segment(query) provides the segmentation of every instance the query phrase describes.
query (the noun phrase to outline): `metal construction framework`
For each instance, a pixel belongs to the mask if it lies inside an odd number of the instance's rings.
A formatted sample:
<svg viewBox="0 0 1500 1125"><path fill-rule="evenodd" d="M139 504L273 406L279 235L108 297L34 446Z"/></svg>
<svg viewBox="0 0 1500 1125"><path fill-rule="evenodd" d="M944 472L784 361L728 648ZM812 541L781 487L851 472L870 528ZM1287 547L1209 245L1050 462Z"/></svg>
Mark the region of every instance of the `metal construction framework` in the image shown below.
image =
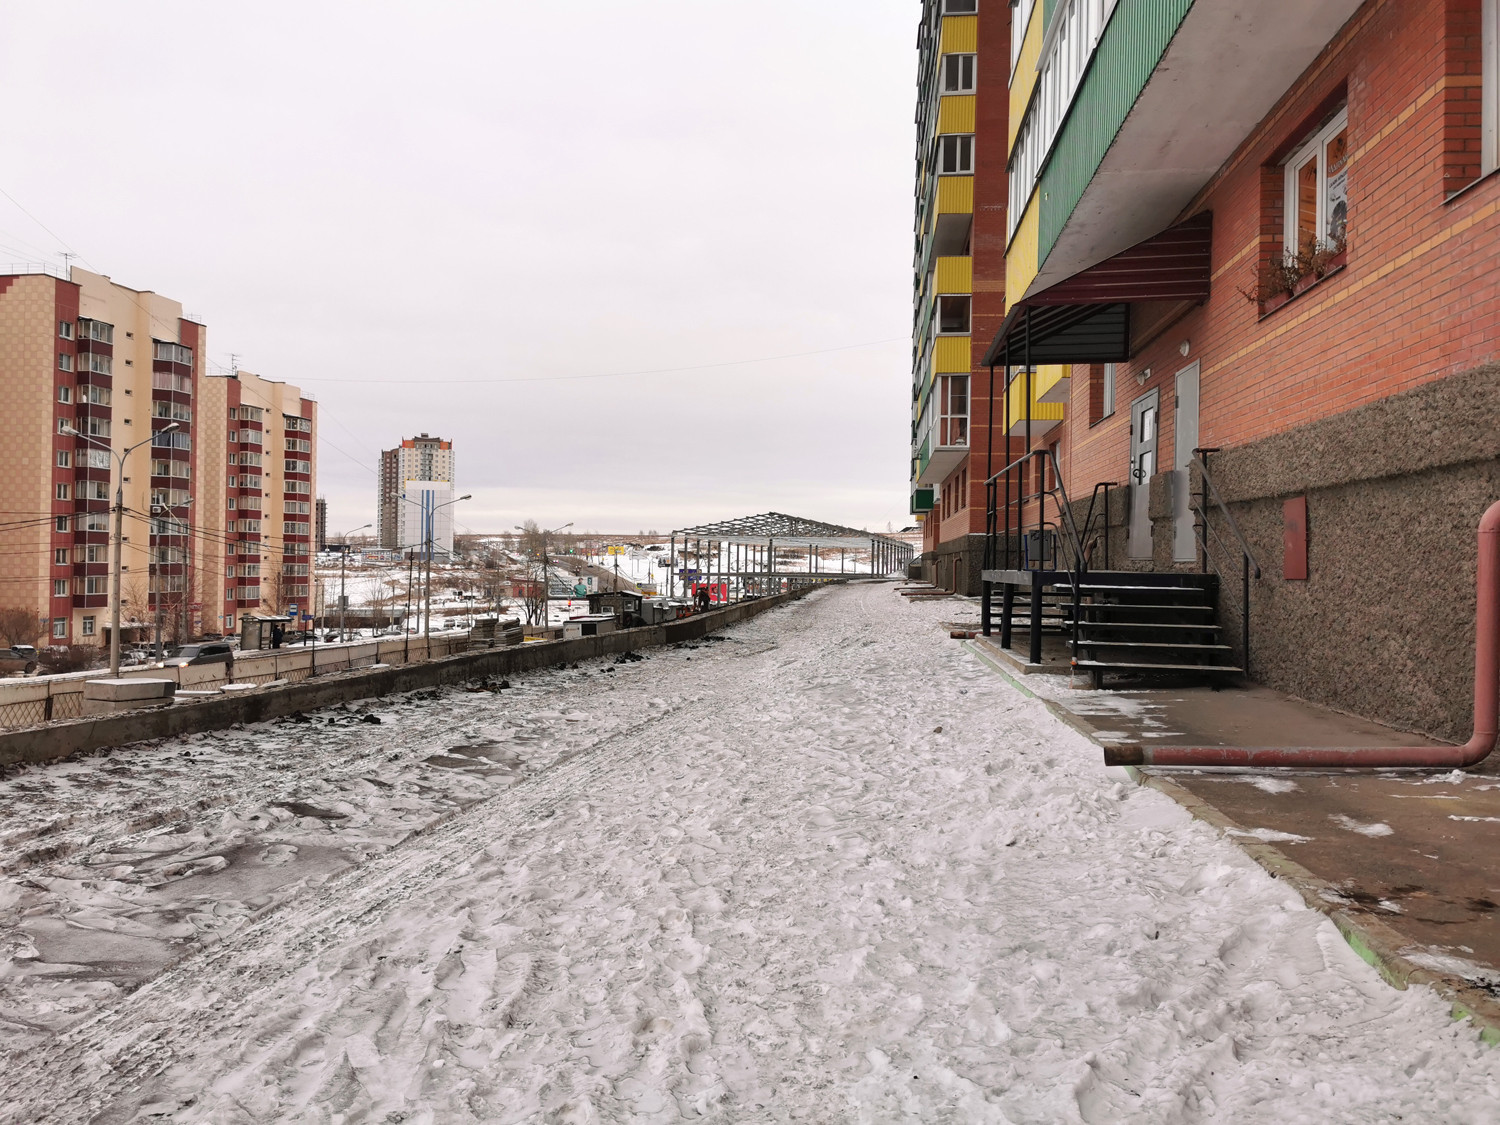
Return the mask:
<svg viewBox="0 0 1500 1125"><path fill-rule="evenodd" d="M724 586L732 596L769 594L806 585L842 581L858 577L904 575L916 551L904 541L863 530L771 512L680 529L672 533L668 593L675 596L679 578L686 595L697 585ZM868 554L870 571L848 570L851 555ZM822 553L839 550L838 567Z"/></svg>

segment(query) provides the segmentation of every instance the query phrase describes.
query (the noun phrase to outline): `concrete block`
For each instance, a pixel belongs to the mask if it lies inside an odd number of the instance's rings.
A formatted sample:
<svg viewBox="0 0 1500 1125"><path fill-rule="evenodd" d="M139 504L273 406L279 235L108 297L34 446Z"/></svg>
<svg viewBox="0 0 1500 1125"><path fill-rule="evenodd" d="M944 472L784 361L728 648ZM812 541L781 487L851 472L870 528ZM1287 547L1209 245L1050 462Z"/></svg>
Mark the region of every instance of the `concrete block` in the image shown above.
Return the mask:
<svg viewBox="0 0 1500 1125"><path fill-rule="evenodd" d="M177 686L174 680L161 678L94 679L85 683L84 694L86 700L113 702L140 700L170 699Z"/></svg>
<svg viewBox="0 0 1500 1125"><path fill-rule="evenodd" d="M230 683L222 685L220 691L224 694L240 694L257 690L259 689L261 685L250 683Z"/></svg>

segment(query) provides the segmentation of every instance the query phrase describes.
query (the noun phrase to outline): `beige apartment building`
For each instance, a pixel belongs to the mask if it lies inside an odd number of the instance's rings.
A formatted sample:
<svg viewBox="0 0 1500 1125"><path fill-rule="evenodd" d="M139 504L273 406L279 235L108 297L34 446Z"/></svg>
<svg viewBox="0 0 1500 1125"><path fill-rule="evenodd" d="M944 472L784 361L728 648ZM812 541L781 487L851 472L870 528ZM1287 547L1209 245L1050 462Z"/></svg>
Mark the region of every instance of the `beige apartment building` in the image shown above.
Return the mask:
<svg viewBox="0 0 1500 1125"><path fill-rule="evenodd" d="M160 620L166 638L234 631L241 612L282 607L308 593L316 413L298 389L250 375L206 375L206 327L185 317L180 303L75 267L65 276L51 269L0 274L0 394L8 407L0 416L0 470L7 485L0 495L0 608L35 611L46 644L107 644L111 613L112 509L117 486L122 492L121 583L122 640L148 640Z"/></svg>

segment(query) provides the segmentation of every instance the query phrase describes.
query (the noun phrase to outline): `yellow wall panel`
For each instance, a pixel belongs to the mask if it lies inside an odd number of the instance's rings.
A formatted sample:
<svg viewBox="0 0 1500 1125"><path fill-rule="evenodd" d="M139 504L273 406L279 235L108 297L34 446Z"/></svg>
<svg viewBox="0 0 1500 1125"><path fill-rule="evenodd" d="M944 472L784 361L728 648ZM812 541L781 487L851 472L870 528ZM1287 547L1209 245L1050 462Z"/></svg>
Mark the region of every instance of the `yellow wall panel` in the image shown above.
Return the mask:
<svg viewBox="0 0 1500 1125"><path fill-rule="evenodd" d="M935 343L933 354L933 374L965 374L971 371L971 338L967 336L946 336L938 339Z"/></svg>
<svg viewBox="0 0 1500 1125"><path fill-rule="evenodd" d="M1005 419L1012 428L1020 421L1027 417L1026 400L1026 376L1022 374L1014 378L1006 396L1006 410ZM1030 415L1034 423L1061 421L1065 416L1065 406L1061 403L1051 403L1038 401L1037 378L1032 376L1032 405ZM1040 427L1034 427L1034 432Z"/></svg>
<svg viewBox="0 0 1500 1125"><path fill-rule="evenodd" d="M1071 365L1039 365L1038 369L1033 378L1034 386L1034 395L1038 400L1042 400L1062 384L1070 379L1071 371Z"/></svg>
<svg viewBox="0 0 1500 1125"><path fill-rule="evenodd" d="M940 35L940 54L958 53L978 53L978 16L950 16L943 19Z"/></svg>
<svg viewBox="0 0 1500 1125"><path fill-rule="evenodd" d="M1006 259L1006 313L1023 295L1038 272L1039 232L1039 194L1034 192L1007 250Z"/></svg>
<svg viewBox="0 0 1500 1125"><path fill-rule="evenodd" d="M1043 38L1043 3L1034 3L1024 43L1011 77L1009 105L1009 131L1008 152L1012 150L1024 116L1024 111L1029 103L1039 77L1036 67L1040 56Z"/></svg>
<svg viewBox="0 0 1500 1125"><path fill-rule="evenodd" d="M938 134L959 134L974 133L976 129L976 97L971 95L941 97L936 130Z"/></svg>
<svg viewBox="0 0 1500 1125"><path fill-rule="evenodd" d="M940 294L966 294L972 292L972 257L940 257L936 259L934 291Z"/></svg>
<svg viewBox="0 0 1500 1125"><path fill-rule="evenodd" d="M942 176L938 182L936 205L933 210L933 216L945 214L973 214L974 187L972 176Z"/></svg>

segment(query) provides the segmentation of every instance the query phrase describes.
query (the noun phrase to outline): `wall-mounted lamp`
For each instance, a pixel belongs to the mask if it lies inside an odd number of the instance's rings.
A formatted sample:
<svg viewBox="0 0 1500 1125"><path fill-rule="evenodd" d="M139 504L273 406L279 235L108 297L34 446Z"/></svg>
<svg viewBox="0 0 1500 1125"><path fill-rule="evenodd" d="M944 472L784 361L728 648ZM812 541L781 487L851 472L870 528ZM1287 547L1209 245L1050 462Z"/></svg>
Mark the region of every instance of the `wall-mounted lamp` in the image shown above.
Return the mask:
<svg viewBox="0 0 1500 1125"><path fill-rule="evenodd" d="M1151 378L1151 367L1146 367L1139 371L1136 376L1138 385L1143 385Z"/></svg>
<svg viewBox="0 0 1500 1125"><path fill-rule="evenodd" d="M1184 357L1188 356L1190 349L1190 341L1184 339L1179 346L1179 352Z"/></svg>

